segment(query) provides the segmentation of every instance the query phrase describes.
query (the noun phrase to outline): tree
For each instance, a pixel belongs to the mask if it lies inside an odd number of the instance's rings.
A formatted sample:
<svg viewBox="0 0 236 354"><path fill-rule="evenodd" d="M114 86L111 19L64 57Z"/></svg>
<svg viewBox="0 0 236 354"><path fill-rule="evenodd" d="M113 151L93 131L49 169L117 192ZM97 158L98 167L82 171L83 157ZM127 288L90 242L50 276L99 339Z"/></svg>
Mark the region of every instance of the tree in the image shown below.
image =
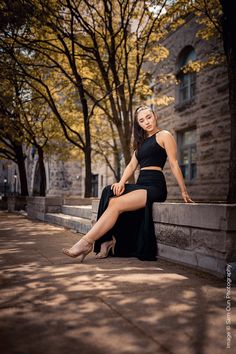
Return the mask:
<svg viewBox="0 0 236 354"><path fill-rule="evenodd" d="M21 190L23 194L28 194L25 166L25 154L27 150L33 146L36 150L38 154L39 187L39 192L40 196L45 196L46 188L46 177L44 161L45 152L48 153L55 151L56 141L63 142L63 137L59 134L55 125L55 121L50 113L47 106L44 101L33 92L25 80L20 76L15 68L15 62L10 60L8 56L2 54L0 61L0 78L1 82L0 95L0 121L1 137L0 135L1 147L0 151L3 158L9 159L17 163L19 171L21 183ZM57 148L57 152L61 152L60 149Z"/></svg>
<svg viewBox="0 0 236 354"><path fill-rule="evenodd" d="M155 49L155 60L162 60L169 54L159 45L153 45L161 37L162 19L161 13L167 1L158 1L160 7L159 12L155 14L150 11L150 1L137 1L133 0L127 1L84 1L77 3L67 0L66 5L70 18L75 27L81 30L74 30L75 43L86 65L89 69L89 75L83 76L87 95L104 113L116 128L118 133L126 165L130 160L130 152L133 121L133 106L138 98L145 97L149 90L148 85L145 84L146 74L142 69L145 61ZM62 32L64 28L57 22ZM71 33L62 33L69 37ZM93 83L92 92L91 83Z"/></svg>
<svg viewBox="0 0 236 354"><path fill-rule="evenodd" d="M13 104L13 96L12 87L7 84L3 77L3 72L1 69L0 74L1 85L0 90L0 157L6 159L10 160L14 162L18 165L18 168L21 186L21 196L28 196L28 189L26 173L25 164L25 155L23 149L23 144L22 133L19 128L19 124L18 113Z"/></svg>
<svg viewBox="0 0 236 354"><path fill-rule="evenodd" d="M81 77L75 65L75 57L73 52L60 36L51 42L50 38L51 33L50 29L47 25L47 13L40 11L41 1L26 2L22 0L16 0L12 2L5 0L2 4L2 17L3 19L1 27L0 46L3 52L13 60L19 76L30 86L32 90L44 100L57 119L67 140L75 145L84 152L85 158L86 177L85 186L85 196L90 196L91 190L91 144L90 137L87 100L85 96ZM58 91L67 86L68 82L74 85L77 91L74 96L80 99L80 110L83 116L84 130L83 135L80 130L75 129L66 121L61 108L65 99ZM56 11L56 4L51 3L52 9ZM62 80L57 79L62 73ZM19 19L18 14L24 15ZM40 24L38 26L37 19Z"/></svg>
<svg viewBox="0 0 236 354"><path fill-rule="evenodd" d="M41 1L27 1L30 15L30 29L16 32L7 45L8 53L13 56L24 76L29 77L33 89L38 91L45 99L57 118L67 139L84 151L86 171L86 190L89 190L89 178L91 174L91 156L90 121L93 116L94 108L98 106L116 128L118 132L124 158L127 164L130 159L130 145L133 122L133 106L137 97L144 98L150 88L145 84L146 74L142 69L144 61L154 52L156 61L164 58L169 54L159 45L155 45L165 32L163 25L164 18L161 13L167 1L159 1L159 12L154 14L150 9L150 1L139 1L131 0L123 2L118 0L108 1L80 1L76 2L68 0L60 1ZM64 81L75 87L80 103L80 110L82 114L84 131L83 135L76 129L70 127L60 110L52 92L55 88L44 80L50 74L54 78L61 73ZM12 49L12 43L22 51L32 53L26 58ZM18 0L17 4L24 5L24 1ZM41 75L44 67L45 73ZM9 38L9 32L5 33Z"/></svg>

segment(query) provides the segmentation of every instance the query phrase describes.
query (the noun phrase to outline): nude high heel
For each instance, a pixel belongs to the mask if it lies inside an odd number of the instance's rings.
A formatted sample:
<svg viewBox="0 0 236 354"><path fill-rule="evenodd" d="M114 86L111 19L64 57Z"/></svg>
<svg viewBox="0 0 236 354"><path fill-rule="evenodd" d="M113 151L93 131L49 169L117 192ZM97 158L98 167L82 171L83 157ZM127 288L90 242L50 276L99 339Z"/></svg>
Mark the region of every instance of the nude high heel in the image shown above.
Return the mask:
<svg viewBox="0 0 236 354"><path fill-rule="evenodd" d="M87 247L83 247L80 252L74 253L70 251L70 249L64 248L63 247L62 252L68 256L73 258L77 258L77 257L81 256L80 263L82 263L86 256L91 252L92 252L94 243L91 242L87 240L85 236L84 237L83 236L79 242L79 245L81 241L86 241L87 245Z"/></svg>
<svg viewBox="0 0 236 354"><path fill-rule="evenodd" d="M96 256L96 258L103 259L103 258L107 258L110 250L111 250L113 255L114 255L115 246L116 242L116 240L114 236L112 236L112 242L107 248L105 251L100 251Z"/></svg>

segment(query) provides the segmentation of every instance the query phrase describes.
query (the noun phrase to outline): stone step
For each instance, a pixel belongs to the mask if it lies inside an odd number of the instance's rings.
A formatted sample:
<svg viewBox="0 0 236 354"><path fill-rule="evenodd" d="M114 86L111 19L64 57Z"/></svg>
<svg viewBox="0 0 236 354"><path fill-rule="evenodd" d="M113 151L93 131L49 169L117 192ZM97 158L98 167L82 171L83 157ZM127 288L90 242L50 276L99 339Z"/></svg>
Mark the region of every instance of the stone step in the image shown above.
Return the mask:
<svg viewBox="0 0 236 354"><path fill-rule="evenodd" d="M91 205L94 198L95 197L85 198L77 196L67 196L69 197L64 197L63 202L64 205L71 205L75 206L76 205Z"/></svg>
<svg viewBox="0 0 236 354"><path fill-rule="evenodd" d="M88 219L75 216L67 215L60 213L47 213L45 216L45 221L51 223L51 224L55 224L71 229L75 230L80 233L85 234L91 229L91 220Z"/></svg>
<svg viewBox="0 0 236 354"><path fill-rule="evenodd" d="M91 220L92 216L92 205L62 205L62 213L68 215L74 216Z"/></svg>

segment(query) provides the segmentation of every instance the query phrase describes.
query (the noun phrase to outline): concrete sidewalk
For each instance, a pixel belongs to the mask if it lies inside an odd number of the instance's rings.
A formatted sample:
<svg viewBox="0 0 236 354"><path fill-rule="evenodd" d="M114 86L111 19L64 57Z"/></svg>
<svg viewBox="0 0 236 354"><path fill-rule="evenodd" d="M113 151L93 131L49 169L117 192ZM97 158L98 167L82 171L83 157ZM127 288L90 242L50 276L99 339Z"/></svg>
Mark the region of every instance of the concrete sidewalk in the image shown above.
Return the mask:
<svg viewBox="0 0 236 354"><path fill-rule="evenodd" d="M154 262L142 262L133 258L109 258L102 260L96 260L93 253L87 257L83 264L62 254L60 248L70 246L78 239L78 235L59 227L29 220L20 215L0 212L1 272L0 311L0 353L5 354L104 354L112 353L123 354L133 353L139 354L218 354L236 352L235 329L235 308L232 308L230 314L232 323L227 335L232 335L231 349L226 349L227 334L226 330L226 280L220 280L211 275L161 260ZM236 288L232 286L230 297L232 304L236 297Z"/></svg>

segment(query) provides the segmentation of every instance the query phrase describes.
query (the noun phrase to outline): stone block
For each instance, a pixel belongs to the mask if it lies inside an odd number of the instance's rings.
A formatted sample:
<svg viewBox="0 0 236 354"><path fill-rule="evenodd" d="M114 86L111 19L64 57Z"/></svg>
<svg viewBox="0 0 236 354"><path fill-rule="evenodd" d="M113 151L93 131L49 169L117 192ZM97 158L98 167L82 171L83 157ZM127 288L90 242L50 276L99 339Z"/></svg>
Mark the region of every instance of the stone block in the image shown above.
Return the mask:
<svg viewBox="0 0 236 354"><path fill-rule="evenodd" d="M227 257L227 261L236 261L236 231L231 231L233 232L227 232L226 235L226 243Z"/></svg>
<svg viewBox="0 0 236 354"><path fill-rule="evenodd" d="M182 250L176 247L171 246L158 243L158 257L162 259L171 260L178 263L189 266L209 272L216 275L221 278L223 278L225 274L226 261L223 259L219 259L202 254L196 253L190 250Z"/></svg>
<svg viewBox="0 0 236 354"><path fill-rule="evenodd" d="M215 272L217 275L224 276L225 272L225 267L227 262L236 262L236 238L235 211L236 205L218 204L200 204L166 203L153 203L153 215L155 231L158 244L159 256L168 260L172 260L198 267L206 271Z"/></svg>
<svg viewBox="0 0 236 354"><path fill-rule="evenodd" d="M155 233L157 237L157 239L160 243L169 245L180 248L181 249L186 249L191 247L190 228L185 227L181 226L172 225L155 223L154 228L155 226Z"/></svg>
<svg viewBox="0 0 236 354"><path fill-rule="evenodd" d="M43 213L39 211L33 209L29 209L29 211L27 207L27 216L31 219L39 220L41 221L45 221L45 213Z"/></svg>
<svg viewBox="0 0 236 354"><path fill-rule="evenodd" d="M49 213L45 215L45 221L49 222L50 223L59 225L64 227L67 228L75 230L80 233L85 234L90 230L91 226L91 222L90 220L77 217L68 215L60 214L62 213L56 214L51 214Z"/></svg>
<svg viewBox="0 0 236 354"><path fill-rule="evenodd" d="M92 202L92 212L96 214L97 214L99 205L100 199L93 199Z"/></svg>
<svg viewBox="0 0 236 354"><path fill-rule="evenodd" d="M82 218L91 219L92 215L92 205L63 205L62 208L62 213L68 215L81 217Z"/></svg>
<svg viewBox="0 0 236 354"><path fill-rule="evenodd" d="M227 263L225 271L225 276L228 281L229 278L229 285L231 281L234 283L236 283L236 262L230 262L228 263ZM228 285L228 282L227 283Z"/></svg>
<svg viewBox="0 0 236 354"><path fill-rule="evenodd" d="M214 255L219 252L225 254L227 250L226 241L226 232L224 231L211 230L203 229L194 229L193 227L191 234L191 247L192 249L200 252L201 253L203 252L209 254Z"/></svg>
<svg viewBox="0 0 236 354"><path fill-rule="evenodd" d="M189 250L183 250L179 248L168 245L163 244L159 242L157 242L158 246L158 257L168 260L171 260L179 262L188 265L193 266L197 266L197 258L193 251Z"/></svg>
<svg viewBox="0 0 236 354"><path fill-rule="evenodd" d="M228 205L228 207L226 211L226 216L228 224L228 230L232 230L236 231L236 204L231 204L233 205Z"/></svg>
<svg viewBox="0 0 236 354"><path fill-rule="evenodd" d="M91 205L93 200L93 197L89 198L85 198L77 196L66 196L68 197L64 197L63 204L66 205L74 205L72 206L79 205Z"/></svg>
<svg viewBox="0 0 236 354"><path fill-rule="evenodd" d="M27 200L27 213L30 218L34 219L45 220L45 214L49 212L53 213L51 212L57 213L61 211L62 199L62 197L58 196L49 196L45 197L28 197Z"/></svg>
<svg viewBox="0 0 236 354"><path fill-rule="evenodd" d="M153 218L154 222L164 223L178 225L194 227L206 229L221 230L235 230L236 222L234 219L236 219L236 204L217 204L197 203L193 204L181 203L153 203Z"/></svg>
<svg viewBox="0 0 236 354"><path fill-rule="evenodd" d="M214 273L219 274L223 277L224 277L226 264L226 260L211 256L203 254L197 252L196 254L197 262L197 266L202 269L210 271Z"/></svg>
<svg viewBox="0 0 236 354"><path fill-rule="evenodd" d="M0 196L0 210L7 210L7 198L4 196Z"/></svg>
<svg viewBox="0 0 236 354"><path fill-rule="evenodd" d="M97 199L93 199L92 204L92 215L91 219L92 225L94 225L97 219L97 214L98 212L99 202L101 200Z"/></svg>
<svg viewBox="0 0 236 354"><path fill-rule="evenodd" d="M20 210L24 210L26 209L27 201L27 197L23 196L10 196L8 197L7 198L7 208L9 212L19 211Z"/></svg>
<svg viewBox="0 0 236 354"><path fill-rule="evenodd" d="M47 208L47 212L50 213L57 213L61 211L61 205L48 205Z"/></svg>

